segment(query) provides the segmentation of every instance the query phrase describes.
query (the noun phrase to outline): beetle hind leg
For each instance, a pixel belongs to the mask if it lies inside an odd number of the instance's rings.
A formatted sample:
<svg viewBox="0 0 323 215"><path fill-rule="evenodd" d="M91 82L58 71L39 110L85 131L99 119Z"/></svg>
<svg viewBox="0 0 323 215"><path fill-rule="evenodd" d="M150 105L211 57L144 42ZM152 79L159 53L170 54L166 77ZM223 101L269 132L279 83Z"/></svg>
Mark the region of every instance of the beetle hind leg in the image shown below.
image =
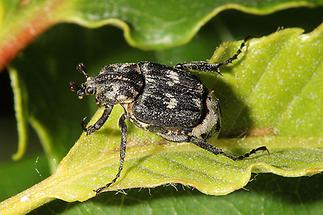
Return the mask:
<svg viewBox="0 0 323 215"><path fill-rule="evenodd" d="M229 154L225 153L222 149L216 147L206 142L205 140L193 137L191 138L191 142L200 147L216 155L220 154L225 156L235 161L238 160L242 160L259 151L267 151L269 155L269 150L264 146L262 146L252 150L251 151L240 156L236 156Z"/></svg>
<svg viewBox="0 0 323 215"><path fill-rule="evenodd" d="M257 148L251 150L251 151L244 154L240 156L234 157L233 160L242 160L249 157L250 155L255 154L257 153L255 152L261 151L265 151L269 154L270 154L269 151L266 146L262 146Z"/></svg>

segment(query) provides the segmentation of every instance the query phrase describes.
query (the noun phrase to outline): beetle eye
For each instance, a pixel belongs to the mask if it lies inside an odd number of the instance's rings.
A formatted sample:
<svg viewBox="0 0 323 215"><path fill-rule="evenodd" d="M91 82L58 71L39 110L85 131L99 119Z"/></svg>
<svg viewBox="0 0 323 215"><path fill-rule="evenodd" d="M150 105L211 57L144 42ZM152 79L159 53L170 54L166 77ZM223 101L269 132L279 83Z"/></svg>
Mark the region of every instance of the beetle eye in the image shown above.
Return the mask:
<svg viewBox="0 0 323 215"><path fill-rule="evenodd" d="M89 94L94 94L95 92L95 88L93 87L90 87L86 88L86 93Z"/></svg>

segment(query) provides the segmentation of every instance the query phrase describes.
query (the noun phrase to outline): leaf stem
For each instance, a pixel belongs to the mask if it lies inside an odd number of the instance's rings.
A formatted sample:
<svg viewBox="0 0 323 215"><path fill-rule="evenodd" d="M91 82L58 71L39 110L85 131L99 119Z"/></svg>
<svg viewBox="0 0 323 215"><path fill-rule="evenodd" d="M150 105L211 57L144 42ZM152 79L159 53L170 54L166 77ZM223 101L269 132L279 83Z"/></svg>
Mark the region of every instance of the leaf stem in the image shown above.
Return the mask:
<svg viewBox="0 0 323 215"><path fill-rule="evenodd" d="M20 193L0 203L0 214L3 215L10 215L25 214L42 205L54 199L53 197L49 197L49 188L48 190L49 181L51 177L49 177L43 181Z"/></svg>

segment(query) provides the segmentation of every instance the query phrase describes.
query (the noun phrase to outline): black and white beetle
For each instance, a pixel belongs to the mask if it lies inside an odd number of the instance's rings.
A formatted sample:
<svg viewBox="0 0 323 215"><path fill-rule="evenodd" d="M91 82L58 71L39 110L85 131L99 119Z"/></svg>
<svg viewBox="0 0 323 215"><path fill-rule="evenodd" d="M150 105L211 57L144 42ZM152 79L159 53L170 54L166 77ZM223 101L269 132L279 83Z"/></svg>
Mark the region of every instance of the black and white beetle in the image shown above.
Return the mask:
<svg viewBox="0 0 323 215"><path fill-rule="evenodd" d="M85 76L86 82L80 85L70 81L70 90L76 93L81 100L86 95L96 95L96 104L105 107L103 114L96 123L88 127L85 126L85 117L82 122L82 128L88 135L101 128L107 119L114 105L119 103L124 108L124 112L119 120L119 126L121 130L120 158L118 171L114 179L109 183L104 186L94 190L97 195L117 181L123 168L123 163L125 159L127 128L124 120L128 119L138 127L154 132L164 138L174 142L191 142L204 149L216 155L221 154L233 160L241 160L260 150L264 151L268 149L264 146L254 149L243 155L239 156L235 156L225 153L220 149L206 142L207 138L219 132L221 127L220 120L220 111L219 100L213 97L211 92L205 87L197 77L189 72L189 70L195 70L220 73L219 68L230 63L238 57L246 43L246 39L241 45L236 54L224 62L213 64L201 61L188 63L178 64L174 67L165 66L157 63L147 62L115 64L105 66L96 77L89 77L86 72L85 66L81 63L77 66L77 70Z"/></svg>

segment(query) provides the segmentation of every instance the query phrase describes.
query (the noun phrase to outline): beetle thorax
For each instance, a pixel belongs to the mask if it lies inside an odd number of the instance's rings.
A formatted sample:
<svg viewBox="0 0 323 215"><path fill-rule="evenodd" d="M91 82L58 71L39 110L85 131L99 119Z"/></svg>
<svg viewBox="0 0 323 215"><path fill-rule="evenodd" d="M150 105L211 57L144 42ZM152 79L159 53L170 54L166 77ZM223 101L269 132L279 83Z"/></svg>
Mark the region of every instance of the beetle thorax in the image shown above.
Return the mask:
<svg viewBox="0 0 323 215"><path fill-rule="evenodd" d="M97 103L101 105L112 105L118 103L128 103L133 102L138 95L141 91L143 87L143 78L137 65L135 64L125 64L127 65L114 64L110 65L110 66L103 68L99 75L96 78L97 87L96 96Z"/></svg>

